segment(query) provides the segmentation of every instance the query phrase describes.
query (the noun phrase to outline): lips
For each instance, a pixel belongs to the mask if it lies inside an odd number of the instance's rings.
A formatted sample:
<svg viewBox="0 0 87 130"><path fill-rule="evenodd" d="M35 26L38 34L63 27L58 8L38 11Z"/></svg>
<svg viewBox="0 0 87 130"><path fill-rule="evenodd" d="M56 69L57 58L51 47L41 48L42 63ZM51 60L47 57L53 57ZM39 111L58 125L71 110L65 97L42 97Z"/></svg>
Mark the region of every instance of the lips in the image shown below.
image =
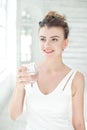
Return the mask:
<svg viewBox="0 0 87 130"><path fill-rule="evenodd" d="M53 50L44 50L45 53L50 54L55 51Z"/></svg>

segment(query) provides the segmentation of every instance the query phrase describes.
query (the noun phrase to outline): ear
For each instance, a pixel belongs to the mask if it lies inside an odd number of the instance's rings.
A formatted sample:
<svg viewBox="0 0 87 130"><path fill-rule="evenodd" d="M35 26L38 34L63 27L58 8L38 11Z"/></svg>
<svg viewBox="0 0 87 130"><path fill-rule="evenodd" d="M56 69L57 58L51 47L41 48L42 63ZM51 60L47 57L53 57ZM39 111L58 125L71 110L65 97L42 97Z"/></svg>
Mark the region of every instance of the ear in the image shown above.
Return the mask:
<svg viewBox="0 0 87 130"><path fill-rule="evenodd" d="M68 39L66 39L64 40L63 49L65 49L68 45Z"/></svg>

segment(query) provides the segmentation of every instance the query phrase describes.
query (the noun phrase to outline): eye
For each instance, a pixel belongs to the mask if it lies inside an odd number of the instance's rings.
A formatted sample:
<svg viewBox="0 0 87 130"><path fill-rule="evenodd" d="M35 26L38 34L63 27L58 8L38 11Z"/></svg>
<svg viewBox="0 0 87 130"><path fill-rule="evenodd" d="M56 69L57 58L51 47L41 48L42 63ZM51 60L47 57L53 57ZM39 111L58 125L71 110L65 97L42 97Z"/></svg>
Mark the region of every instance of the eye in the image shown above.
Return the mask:
<svg viewBox="0 0 87 130"><path fill-rule="evenodd" d="M45 38L41 38L40 41L46 41L46 39Z"/></svg>
<svg viewBox="0 0 87 130"><path fill-rule="evenodd" d="M53 37L52 41L58 41L58 39L54 38Z"/></svg>

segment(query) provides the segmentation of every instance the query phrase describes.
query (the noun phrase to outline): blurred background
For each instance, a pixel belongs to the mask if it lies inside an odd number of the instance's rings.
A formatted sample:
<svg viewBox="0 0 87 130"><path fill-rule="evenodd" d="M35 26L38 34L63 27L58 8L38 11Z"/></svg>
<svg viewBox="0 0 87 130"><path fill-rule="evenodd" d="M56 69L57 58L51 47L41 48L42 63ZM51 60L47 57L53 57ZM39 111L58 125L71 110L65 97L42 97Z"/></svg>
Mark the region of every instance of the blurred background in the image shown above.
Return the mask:
<svg viewBox="0 0 87 130"><path fill-rule="evenodd" d="M68 47L64 50L63 57L64 62L71 67L75 69L77 69L83 73L85 77L85 95L84 99L85 121L87 121L87 101L86 103L87 95L87 0L66 0L68 1L62 0L53 0L55 1L49 0L0 0L0 130L24 130L24 129L26 122L26 115L24 114L16 121L15 122L10 119L8 111L8 107L9 103L13 90L15 86L16 78L16 72L19 65L25 64L25 65L33 61L37 61L42 59L43 55L42 57L39 47L39 43L38 34L39 28L38 23L48 11L53 10L58 12L61 14L65 15L70 28L69 43Z"/></svg>

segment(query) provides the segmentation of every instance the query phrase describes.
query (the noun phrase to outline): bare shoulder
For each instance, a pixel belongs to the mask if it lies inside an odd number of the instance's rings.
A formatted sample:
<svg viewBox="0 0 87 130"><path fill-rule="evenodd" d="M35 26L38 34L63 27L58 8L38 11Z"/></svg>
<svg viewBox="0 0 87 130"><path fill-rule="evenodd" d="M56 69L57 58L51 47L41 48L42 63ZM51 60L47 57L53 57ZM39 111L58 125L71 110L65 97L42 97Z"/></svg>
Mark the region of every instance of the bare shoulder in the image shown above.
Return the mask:
<svg viewBox="0 0 87 130"><path fill-rule="evenodd" d="M75 93L79 91L83 91L84 89L84 85L85 79L84 81L84 76L81 72L77 71L73 80L72 85L72 90L75 96Z"/></svg>
<svg viewBox="0 0 87 130"><path fill-rule="evenodd" d="M73 83L76 84L80 84L82 82L83 84L84 80L84 75L80 72L78 70L73 80Z"/></svg>

